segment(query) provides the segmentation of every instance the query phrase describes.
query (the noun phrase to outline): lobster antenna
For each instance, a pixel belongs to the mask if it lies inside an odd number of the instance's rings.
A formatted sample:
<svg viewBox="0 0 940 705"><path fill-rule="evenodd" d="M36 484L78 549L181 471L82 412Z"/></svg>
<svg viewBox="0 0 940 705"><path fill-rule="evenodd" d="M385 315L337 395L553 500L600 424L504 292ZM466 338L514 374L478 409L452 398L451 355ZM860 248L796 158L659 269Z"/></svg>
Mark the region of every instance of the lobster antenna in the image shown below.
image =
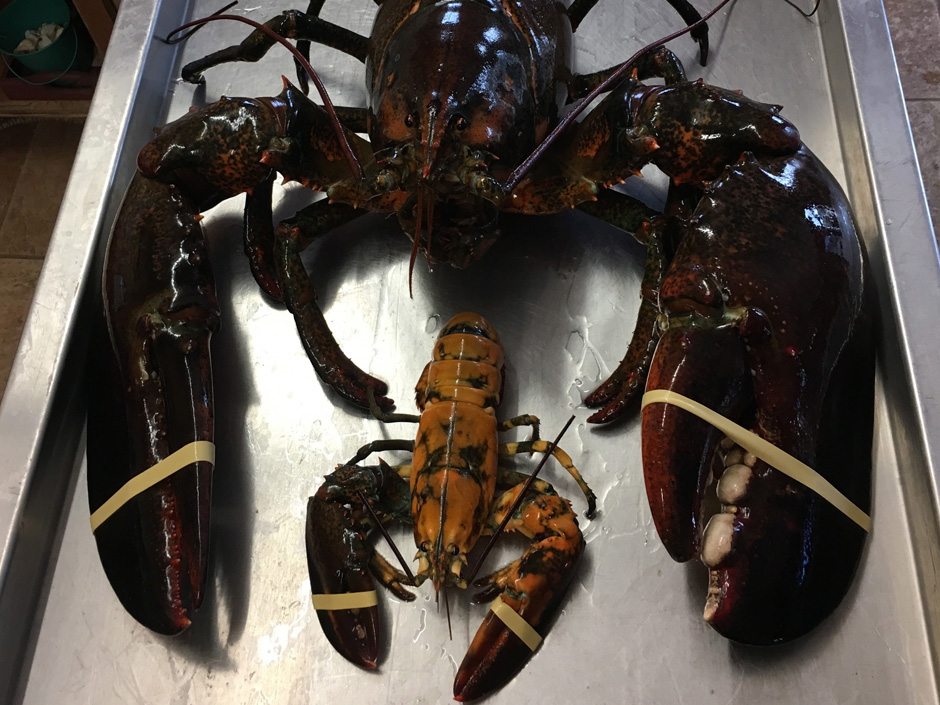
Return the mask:
<svg viewBox="0 0 940 705"><path fill-rule="evenodd" d="M169 38L176 30L162 40L165 44L172 45L185 41L199 30L205 24L201 24L190 31L174 39L170 40ZM233 1L210 15L210 16L217 16L222 14L233 7L238 4L238 0Z"/></svg>
<svg viewBox="0 0 940 705"><path fill-rule="evenodd" d="M667 36L648 44L623 63L606 79L599 84L566 115L559 122L553 130L513 172L504 186L505 193L509 194L518 184L547 150L590 104L597 97L608 90L623 77L636 61L646 53L692 31L705 23L732 0L722 0L717 6L699 20Z"/></svg>
<svg viewBox="0 0 940 705"><path fill-rule="evenodd" d="M209 22L221 20L232 20L247 24L271 37L279 44L287 48L308 74L311 78L316 87L337 137L345 157L354 175L361 180L364 176L364 171L349 142L337 115L334 107L317 73L299 50L278 34L264 25L246 17L233 15L217 14L191 21L179 26L168 34L165 41L170 44L178 40L171 40L172 35L192 27L200 27Z"/></svg>
<svg viewBox="0 0 940 705"><path fill-rule="evenodd" d="M808 13L804 11L792 0L785 0L785 2L793 7L802 15L806 18L811 18L817 11L820 5L821 0L817 0L812 11Z"/></svg>
<svg viewBox="0 0 940 705"><path fill-rule="evenodd" d="M400 563L411 584L415 585L415 578L405 560L378 516L374 509L369 502L366 496L362 490L358 488L357 493L366 508Z"/></svg>
<svg viewBox="0 0 940 705"><path fill-rule="evenodd" d="M534 482L538 474L556 448L561 439L576 417L572 415L545 452L541 460L537 465L533 473L529 476L496 530L491 536L489 541L470 573L466 581L468 585L473 581L486 557L493 547L497 538L504 530L512 516L518 508L525 494Z"/></svg>
<svg viewBox="0 0 940 705"><path fill-rule="evenodd" d="M447 619L448 626L449 640L453 640L451 621L451 617L450 613L448 596L446 587L444 587L444 600Z"/></svg>

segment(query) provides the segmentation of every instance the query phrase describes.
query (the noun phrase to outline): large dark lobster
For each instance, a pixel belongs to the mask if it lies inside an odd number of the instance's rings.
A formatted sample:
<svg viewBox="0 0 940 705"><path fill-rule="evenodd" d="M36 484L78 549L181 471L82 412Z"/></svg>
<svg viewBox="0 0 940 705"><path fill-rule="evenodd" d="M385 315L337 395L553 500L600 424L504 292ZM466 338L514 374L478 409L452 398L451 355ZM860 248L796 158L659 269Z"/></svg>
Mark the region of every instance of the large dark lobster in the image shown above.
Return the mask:
<svg viewBox="0 0 940 705"><path fill-rule="evenodd" d="M588 401L606 407L593 421L613 420L641 386L655 341L659 340L649 386L674 388L739 420L818 471L863 508L868 508L871 366L861 249L843 193L778 110L725 90L685 81L683 68L667 50L649 52L585 120L546 142L564 104L584 97L613 71L577 76L568 69L572 28L596 0L577 0L567 12L550 0L383 0L371 38L360 37L309 14L288 13L267 23L284 36L311 39L346 51L366 62L369 108L339 110L345 125L337 132L328 113L288 84L276 98L226 98L168 124L140 153L136 174L114 228L105 273L99 378L111 381L111 402L95 405L89 417L89 490L101 560L121 601L135 617L154 630L173 634L186 627L204 592L211 465L212 415L209 340L220 319L197 213L225 198L246 191L245 248L258 284L292 311L303 343L320 377L346 399L365 407L371 389L384 409L386 385L360 370L341 352L319 308L300 255L316 238L368 211L392 212L428 259L464 266L479 258L499 234L500 212L547 214L575 206L638 236L650 252L637 335L621 368ZM706 539L713 575L709 601L712 622L731 638L762 644L793 637L816 624L842 597L857 561L864 533L811 492L756 461L725 474L750 478ZM644 409L644 461L656 524L674 557L689 558L702 546L700 498L714 467L710 453L720 442L717 431L657 402ZM639 202L611 188L651 161L674 181L666 215L660 218ZM270 189L276 172L328 194L275 229L271 228ZM273 42L257 32L246 41L183 69L191 81L217 62L258 58ZM851 432L836 420L846 406L862 410ZM117 492L130 478L145 476L145 490ZM662 76L667 86L645 87L640 78ZM537 147L540 159L520 165Z"/></svg>
<svg viewBox="0 0 940 705"><path fill-rule="evenodd" d="M382 441L367 445L351 461L328 476L308 505L306 542L310 577L319 620L330 642L349 661L366 668L376 668L380 640L378 611L371 573L403 600L415 600L403 584L419 585L430 579L437 593L468 586L468 555L482 535L495 535L502 526L532 540L522 557L473 584L484 588L473 601L495 601L471 643L454 681L454 697L461 701L473 700L503 685L521 668L538 646L561 602L585 545L571 504L544 481L535 480L528 489L525 475L498 465L501 456L535 452L552 453L574 477L588 502L587 517L593 516L596 498L566 454L546 441L498 444L497 433L522 425L537 426L539 419L529 414L498 422L494 412L501 399L504 373L502 348L494 328L479 314L463 313L452 317L443 327L434 346L433 356L415 385L420 417L377 414L381 420L418 422L415 440ZM392 520L413 524L419 566L416 575L404 575L376 553L367 538L379 523ZM381 461L377 467L355 465L374 451L391 449L412 451L412 464L395 469Z"/></svg>

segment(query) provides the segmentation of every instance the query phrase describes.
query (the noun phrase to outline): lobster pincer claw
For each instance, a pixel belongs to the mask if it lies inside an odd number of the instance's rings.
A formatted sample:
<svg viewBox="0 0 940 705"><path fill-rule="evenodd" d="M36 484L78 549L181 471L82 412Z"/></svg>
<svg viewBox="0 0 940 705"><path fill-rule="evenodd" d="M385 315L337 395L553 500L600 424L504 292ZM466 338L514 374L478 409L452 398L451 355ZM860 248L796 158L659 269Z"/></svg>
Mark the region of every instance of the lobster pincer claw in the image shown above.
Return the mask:
<svg viewBox="0 0 940 705"><path fill-rule="evenodd" d="M204 596L208 550L209 511L212 465L214 461L212 387L209 341L220 319L202 234L194 208L175 188L137 175L131 184L109 248L103 285L105 305L98 318L90 362L95 389L91 389L88 420L88 488L93 530L104 569L121 603L134 618L157 633L174 634L186 628ZM134 230L137 240L121 237L124 230Z"/></svg>
<svg viewBox="0 0 940 705"><path fill-rule="evenodd" d="M664 546L680 562L698 555L710 572L704 617L720 634L734 641L765 646L796 639L814 628L836 608L848 590L860 558L869 524L874 381L873 291L864 253L839 185L812 154L803 147L790 157L744 157L705 190L660 287L661 335L650 366L642 415L643 467L653 519ZM709 519L704 499L713 479L720 511Z"/></svg>
<svg viewBox="0 0 940 705"><path fill-rule="evenodd" d="M340 654L355 665L369 669L376 668L379 655L380 626L376 592L370 570L375 570L382 581L401 598L414 600L414 596L400 586L407 578L393 569L374 550L367 537L374 527L362 498L372 502L379 514L388 515L383 507L394 509L397 502L404 496L407 508L408 485L385 462L376 467L342 466L326 478L316 494L309 498L306 528L307 560L314 605L322 628L329 641ZM381 501L378 495L379 488L383 490Z"/></svg>
<svg viewBox="0 0 940 705"><path fill-rule="evenodd" d="M585 545L576 517L567 500L556 495L541 493L525 500L506 528L534 536L535 541L521 558L493 574L475 582L476 586L487 586L472 599L478 603L492 600L492 606L478 629L458 670L454 685L454 698L458 701L471 701L503 686L524 666L540 644L563 600ZM502 495L493 515L496 523L521 488L517 487Z"/></svg>

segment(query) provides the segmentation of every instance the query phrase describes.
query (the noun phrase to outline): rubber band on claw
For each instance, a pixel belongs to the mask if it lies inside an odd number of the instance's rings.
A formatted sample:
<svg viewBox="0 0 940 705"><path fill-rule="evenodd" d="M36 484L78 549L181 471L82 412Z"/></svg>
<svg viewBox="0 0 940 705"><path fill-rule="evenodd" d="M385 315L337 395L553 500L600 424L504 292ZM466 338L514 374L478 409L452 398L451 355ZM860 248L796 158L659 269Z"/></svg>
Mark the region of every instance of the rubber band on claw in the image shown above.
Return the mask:
<svg viewBox="0 0 940 705"><path fill-rule="evenodd" d="M510 606L502 600L501 596L496 598L492 604L490 609L513 633L520 638L531 651L535 651L541 643L542 639L541 635L520 615Z"/></svg>
<svg viewBox="0 0 940 705"><path fill-rule="evenodd" d="M322 611L332 611L348 609L360 609L377 606L377 594L375 590L368 591L330 594L313 594L312 599L315 610Z"/></svg>
<svg viewBox="0 0 940 705"><path fill-rule="evenodd" d="M871 518L817 472L810 467L764 439L705 406L680 394L662 389L647 391L643 396L641 406L645 408L648 404L657 403L671 404L691 413L706 421L739 445L785 475L814 491L866 531L870 532Z"/></svg>
<svg viewBox="0 0 940 705"><path fill-rule="evenodd" d="M160 462L135 476L126 483L110 498L91 514L90 520L92 532L94 532L119 509L136 496L179 471L195 463L204 462L215 464L215 445L209 441L195 441L182 447Z"/></svg>

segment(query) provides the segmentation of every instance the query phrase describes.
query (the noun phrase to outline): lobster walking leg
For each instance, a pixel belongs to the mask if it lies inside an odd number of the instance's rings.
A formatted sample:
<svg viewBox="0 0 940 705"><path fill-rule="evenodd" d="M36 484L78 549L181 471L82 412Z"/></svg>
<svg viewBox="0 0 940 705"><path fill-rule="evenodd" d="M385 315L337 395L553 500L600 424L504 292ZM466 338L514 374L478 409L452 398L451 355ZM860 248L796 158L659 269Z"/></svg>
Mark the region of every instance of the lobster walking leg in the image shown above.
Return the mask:
<svg viewBox="0 0 940 705"><path fill-rule="evenodd" d="M591 408L604 407L588 419L592 423L601 423L620 416L626 407L643 387L658 337L657 325L658 315L658 293L667 262L663 239L664 220L658 217L654 224L646 223L636 231L636 237L647 245L647 255L641 287L641 301L633 334L625 356L608 379L585 399L585 405ZM617 224L624 227L620 220Z"/></svg>
<svg viewBox="0 0 940 705"><path fill-rule="evenodd" d="M599 0L574 0L567 11L573 30L577 28L586 16L596 5ZM703 18L688 0L668 0L669 4L678 12L687 25L691 25ZM708 38L708 24L702 24L691 32L692 38L699 44L700 52L700 62L702 66L706 65L709 47Z"/></svg>
<svg viewBox="0 0 940 705"><path fill-rule="evenodd" d="M558 496L550 489L541 491L531 490L507 525L507 529L518 532L532 539L533 543L518 560L475 583L486 588L473 598L476 603L500 599L543 637L562 601L585 545L575 516L568 501ZM491 610L479 628L458 671L454 686L454 698L459 701L471 700L507 682L528 660L533 650L521 637ZM487 532L495 531L522 488L520 484L499 497L487 526Z"/></svg>
<svg viewBox="0 0 940 705"><path fill-rule="evenodd" d="M659 47L658 49L645 53L635 62L634 67L640 80L647 80L653 78L663 78L666 84L675 84L687 81L684 67L674 53L665 47ZM609 68L587 74L580 74L573 76L569 82L567 102L572 103L584 98L587 94L620 69L620 64Z"/></svg>
<svg viewBox="0 0 940 705"><path fill-rule="evenodd" d="M308 40L340 50L364 62L368 48L368 38L312 15L297 11L288 11L264 23L267 27L281 37ZM243 41L239 44L222 49L202 58L189 63L182 70L182 79L191 83L203 83L203 72L220 64L234 61L249 62L258 62L275 45L276 40L261 30L255 30Z"/></svg>
<svg viewBox="0 0 940 705"><path fill-rule="evenodd" d="M278 279L282 287L285 304L294 316L302 342L318 374L326 382L343 397L362 407L369 407L369 389L373 390L378 407L392 406L391 400L383 396L387 391L387 385L358 368L339 348L316 301L316 297L300 255L316 238L361 215L355 208L321 200L304 209L278 227L275 245L275 259Z"/></svg>
<svg viewBox="0 0 940 705"><path fill-rule="evenodd" d="M270 176L259 184L252 192L246 195L244 222L244 251L249 260L250 269L260 289L277 301L282 301L282 290L275 274L274 255L274 230L272 226L272 189L275 178L273 171Z"/></svg>
<svg viewBox="0 0 940 705"><path fill-rule="evenodd" d="M508 443L499 445L498 453L502 457L518 454L536 453L548 453L551 447L551 455L559 462L575 481L586 499L588 506L584 516L593 519L596 509L596 495L583 478L580 472L572 461L569 455L558 446L552 447L551 443L543 440L528 441ZM504 477L501 473L499 481L502 485Z"/></svg>

